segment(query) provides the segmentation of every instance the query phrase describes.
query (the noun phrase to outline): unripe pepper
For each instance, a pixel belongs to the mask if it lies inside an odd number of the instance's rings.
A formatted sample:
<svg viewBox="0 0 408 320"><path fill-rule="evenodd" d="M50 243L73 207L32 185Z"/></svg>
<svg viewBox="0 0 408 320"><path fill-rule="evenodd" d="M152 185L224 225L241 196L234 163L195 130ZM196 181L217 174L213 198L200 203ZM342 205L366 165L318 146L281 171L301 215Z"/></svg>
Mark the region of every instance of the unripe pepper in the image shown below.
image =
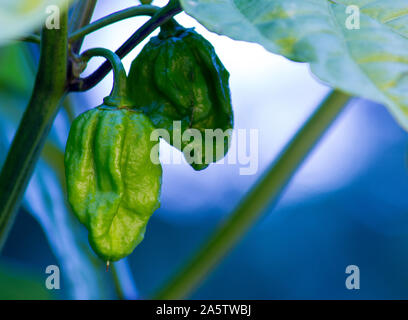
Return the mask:
<svg viewBox="0 0 408 320"><path fill-rule="evenodd" d="M195 170L201 170L207 167L210 163L218 160L224 156L228 150L230 137L233 125L233 116L229 86L229 74L219 59L210 43L192 29L184 29L173 20L163 26L159 35L150 40L133 62L129 74L127 87L128 91L128 96L137 109L142 110L152 121L157 128L164 128L171 134L169 143L182 150L186 150L186 146L190 144L191 140L184 141L180 143L173 138L174 121L181 121L181 135L189 129L197 129L201 136L201 154L195 156L191 164ZM220 129L226 133L218 142L214 141L212 154L206 154L205 142L210 142L205 139L205 129L215 130Z"/></svg>
<svg viewBox="0 0 408 320"><path fill-rule="evenodd" d="M68 200L78 220L87 227L90 244L99 257L108 262L118 260L130 254L143 239L147 223L150 217L159 206L162 170L158 160L158 150L154 149L155 143L149 139L154 127L150 120L141 112L129 109L125 94L126 74L118 57L105 49L92 49L84 53L83 59L88 60L91 56L102 55L109 58L115 67L115 85L110 96L104 99L104 104L81 114L74 121L71 127L65 151L65 164Z"/></svg>
<svg viewBox="0 0 408 320"><path fill-rule="evenodd" d="M112 109L101 106L80 115L72 125L66 148L65 156L68 198L74 212L78 218L89 230L89 242L97 254L106 261L116 261L130 254L143 239L147 223L151 215L159 206L159 200L162 170L161 166L152 162L150 156L154 143L150 141L150 133L154 129L149 119L141 113L125 109Z"/></svg>

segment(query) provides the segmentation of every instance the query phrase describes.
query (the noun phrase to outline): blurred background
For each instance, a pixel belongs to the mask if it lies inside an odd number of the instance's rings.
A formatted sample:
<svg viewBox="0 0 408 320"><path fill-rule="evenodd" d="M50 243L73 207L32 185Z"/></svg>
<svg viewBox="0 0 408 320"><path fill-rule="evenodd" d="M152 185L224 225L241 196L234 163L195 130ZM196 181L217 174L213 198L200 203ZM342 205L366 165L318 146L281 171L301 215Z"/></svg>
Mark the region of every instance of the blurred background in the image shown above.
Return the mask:
<svg viewBox="0 0 408 320"><path fill-rule="evenodd" d="M185 14L180 14L176 19L186 27L193 27L213 44L217 53L231 75L230 81L235 117L235 129L259 129L259 151L250 160L259 165L256 175L239 175L240 164L214 164L202 172L196 172L185 163L163 165L163 186L160 209L152 216L144 240L129 258L117 264L114 272L106 273L103 265L89 249L86 231L72 216L67 207L63 181L63 152L72 117L101 103L112 87L112 73L96 87L85 93L70 94L57 118L39 164L27 190L24 202L5 247L0 256L0 299L26 298L53 299L116 299L115 283L121 283L128 298L149 298L190 257L217 225L225 219L329 91L327 87L312 76L307 65L292 62L268 52L258 45L235 41L210 33ZM408 299L408 169L407 164L408 134L399 127L383 106L360 99L354 99L297 173L277 207L270 209L190 298L197 299ZM34 46L15 45L0 48L0 160L4 158L31 91L38 53ZM86 38L83 49L102 46L115 51L147 18L138 17L121 22L96 32ZM136 4L133 0L110 1L99 0L93 20ZM46 290L44 283L48 275L45 271L48 265L58 265L61 271L60 290ZM348 290L345 285L347 265L357 265L360 270L360 290ZM123 60L126 69L143 46L145 41ZM103 59L92 59L85 74L89 74L99 66ZM163 142L161 149L162 156L175 151ZM163 5L167 1L153 1L157 5Z"/></svg>

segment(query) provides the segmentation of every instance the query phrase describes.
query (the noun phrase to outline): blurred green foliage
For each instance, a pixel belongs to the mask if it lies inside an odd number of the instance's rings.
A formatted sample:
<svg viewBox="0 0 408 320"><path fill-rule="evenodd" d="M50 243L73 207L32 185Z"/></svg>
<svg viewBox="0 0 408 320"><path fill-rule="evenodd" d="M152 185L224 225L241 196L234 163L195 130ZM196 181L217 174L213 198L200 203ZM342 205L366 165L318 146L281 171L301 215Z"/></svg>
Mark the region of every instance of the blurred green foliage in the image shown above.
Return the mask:
<svg viewBox="0 0 408 320"><path fill-rule="evenodd" d="M70 126L70 119L65 109L61 110L47 140L43 153L28 187L23 203L24 208L37 220L45 233L51 248L59 263L60 268L64 270L62 277L66 280L68 297L75 299L107 299L116 297L111 274L105 272L104 265L90 249L85 230L74 218L66 201L64 176L63 157L67 132ZM3 162L9 146L29 99L34 80L37 62L38 48L24 44L15 44L8 46L0 47L0 111L0 164ZM2 285L2 292L6 292L10 289ZM15 278L11 274L8 281L13 282Z"/></svg>
<svg viewBox="0 0 408 320"><path fill-rule="evenodd" d="M51 291L46 289L44 284L44 280L35 275L31 275L29 270L14 266L14 265L3 264L0 265L0 282L1 286L0 295L0 300L44 300L53 299L54 297Z"/></svg>

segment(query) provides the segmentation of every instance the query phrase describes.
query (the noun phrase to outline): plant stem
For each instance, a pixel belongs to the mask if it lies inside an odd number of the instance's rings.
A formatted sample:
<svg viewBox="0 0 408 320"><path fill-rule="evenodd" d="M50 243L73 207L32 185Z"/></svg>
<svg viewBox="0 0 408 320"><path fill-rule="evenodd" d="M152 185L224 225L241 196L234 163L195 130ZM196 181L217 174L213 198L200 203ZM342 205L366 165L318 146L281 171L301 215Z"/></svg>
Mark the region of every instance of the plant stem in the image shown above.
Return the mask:
<svg viewBox="0 0 408 320"><path fill-rule="evenodd" d="M19 39L19 41L28 42L38 44L40 44L41 38L38 36L34 34L30 34L30 35L25 36Z"/></svg>
<svg viewBox="0 0 408 320"><path fill-rule="evenodd" d="M188 296L201 282L205 277L237 243L249 229L271 205L275 204L293 175L316 144L347 104L350 98L347 94L334 90L322 103L317 110L297 133L278 158L276 162L268 169L266 173L244 199L233 213L213 234L202 248L158 294L155 299L182 299Z"/></svg>
<svg viewBox="0 0 408 320"><path fill-rule="evenodd" d="M111 65L113 69L114 73L114 82L112 90L109 96L104 99L105 104L116 107L121 107L126 106L126 87L127 77L126 72L120 58L113 52L107 49L103 48L94 48L86 51L80 56L80 60L86 63L93 57L98 56L104 57Z"/></svg>
<svg viewBox="0 0 408 320"><path fill-rule="evenodd" d="M90 24L86 25L82 28L72 33L69 37L69 42L77 41L78 39L83 37L91 33L109 25L120 21L126 19L131 18L137 16L152 16L159 11L159 7L150 5L140 5L138 6L132 7L116 12L98 20Z"/></svg>
<svg viewBox="0 0 408 320"><path fill-rule="evenodd" d="M134 283L135 283L130 267L126 258L116 262L112 264L112 273L115 286L118 297L118 299L123 300L136 300L140 298L136 287Z"/></svg>
<svg viewBox="0 0 408 320"><path fill-rule="evenodd" d="M17 131L0 174L0 251L4 244L15 217L29 180L36 164L45 141L57 112L59 103L66 91L67 55L67 13L63 12L60 19L60 29L48 29L44 27L42 31L40 60L33 92Z"/></svg>
<svg viewBox="0 0 408 320"><path fill-rule="evenodd" d="M121 59L125 56L156 29L182 11L182 9L178 1L170 0L166 6L162 8L148 21L140 28L115 52ZM83 79L74 79L69 86L69 91L86 91L92 88L104 78L111 70L111 64L106 61L95 72Z"/></svg>
<svg viewBox="0 0 408 320"><path fill-rule="evenodd" d="M72 15L69 20L70 20L68 32L72 33L85 26L88 25L91 20L97 1L98 0L79 0L76 4L73 9ZM83 37L80 37L74 41L71 41L71 51L76 54L79 52L84 40Z"/></svg>

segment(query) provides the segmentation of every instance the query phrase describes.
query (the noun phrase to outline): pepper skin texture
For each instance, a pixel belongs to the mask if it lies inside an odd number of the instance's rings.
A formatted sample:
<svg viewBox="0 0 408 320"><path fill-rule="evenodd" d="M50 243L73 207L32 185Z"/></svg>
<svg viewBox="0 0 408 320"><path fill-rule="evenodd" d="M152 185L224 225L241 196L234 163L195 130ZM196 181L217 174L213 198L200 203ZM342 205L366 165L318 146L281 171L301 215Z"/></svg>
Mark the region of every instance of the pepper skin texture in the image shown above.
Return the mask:
<svg viewBox="0 0 408 320"><path fill-rule="evenodd" d="M201 148L190 163L193 168L197 170L205 169L210 163L218 160L225 156L229 148L233 124L233 115L229 85L229 74L216 54L212 45L192 29L186 29L178 25L174 20L163 26L158 36L151 39L132 63L128 78L128 97L137 109L143 111L152 121L157 128L161 128L169 131L170 138L163 137L168 142L186 154L190 152L186 146L193 144L192 139L179 139L179 143L174 137L174 121L181 121L181 131L175 134L182 135L190 129L198 129L201 141L197 140ZM205 129L220 129L227 134L217 141L205 139ZM205 142L212 144L213 153L206 151Z"/></svg>
<svg viewBox="0 0 408 320"><path fill-rule="evenodd" d="M77 218L85 225L89 232L89 241L92 247L99 257L106 261L116 261L130 254L143 239L147 223L151 215L160 205L159 199L161 186L162 169L159 163L151 160L151 151L155 143L150 140L150 134L154 128L149 119L141 113L131 110L102 106L83 113L73 122L67 142L65 154L65 164L68 200Z"/></svg>

